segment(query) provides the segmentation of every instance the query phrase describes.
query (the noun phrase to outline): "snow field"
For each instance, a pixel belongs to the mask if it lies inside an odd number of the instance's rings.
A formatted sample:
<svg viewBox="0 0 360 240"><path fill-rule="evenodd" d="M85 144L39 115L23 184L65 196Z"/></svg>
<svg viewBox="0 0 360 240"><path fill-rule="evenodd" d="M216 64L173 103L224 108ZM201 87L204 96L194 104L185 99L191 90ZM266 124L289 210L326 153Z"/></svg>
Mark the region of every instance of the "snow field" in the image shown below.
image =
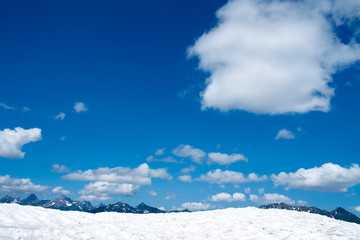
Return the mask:
<svg viewBox="0 0 360 240"><path fill-rule="evenodd" d="M46 240L53 239L59 240L102 239L110 240L115 239L223 239L306 239L327 239L352 239L356 240L360 239L360 225L341 221L319 215L302 212L275 209L241 208L233 208L201 212L183 213L150 214L104 213L92 214L81 212L53 210L39 207L25 206L14 204L0 204L0 239Z"/></svg>

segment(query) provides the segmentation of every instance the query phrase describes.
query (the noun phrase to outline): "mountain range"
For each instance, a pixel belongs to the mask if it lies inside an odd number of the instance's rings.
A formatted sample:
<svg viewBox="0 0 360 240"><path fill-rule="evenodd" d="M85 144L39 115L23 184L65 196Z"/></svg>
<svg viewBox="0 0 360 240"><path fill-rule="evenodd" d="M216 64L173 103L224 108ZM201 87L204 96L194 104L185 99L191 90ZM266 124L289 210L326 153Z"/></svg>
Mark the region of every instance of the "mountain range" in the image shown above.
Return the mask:
<svg viewBox="0 0 360 240"><path fill-rule="evenodd" d="M16 203L21 205L40 206L46 208L57 209L67 211L79 211L93 213L108 212L131 213L141 214L154 213L180 212L190 212L186 208L185 210L165 211L158 208L149 206L144 203L142 203L135 207L129 205L120 201L114 204L94 206L88 201L82 201L73 200L65 196L61 196L56 198L52 200L39 200L35 194L31 194L24 199L16 198L7 195L1 198L0 203Z"/></svg>
<svg viewBox="0 0 360 240"><path fill-rule="evenodd" d="M323 215L332 218L349 222L360 224L360 218L344 209L340 207L336 208L330 212L326 210L322 210L316 207L296 206L291 206L287 204L283 203L272 203L274 204L260 206L259 208L264 209L281 209L292 210L301 212L305 212Z"/></svg>

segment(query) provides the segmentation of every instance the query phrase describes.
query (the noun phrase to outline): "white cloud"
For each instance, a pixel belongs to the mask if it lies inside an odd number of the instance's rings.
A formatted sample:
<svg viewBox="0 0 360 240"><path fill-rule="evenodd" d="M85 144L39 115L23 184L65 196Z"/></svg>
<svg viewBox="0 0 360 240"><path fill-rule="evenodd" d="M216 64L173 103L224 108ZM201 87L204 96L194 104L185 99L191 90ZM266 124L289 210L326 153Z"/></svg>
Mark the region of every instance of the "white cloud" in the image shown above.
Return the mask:
<svg viewBox="0 0 360 240"><path fill-rule="evenodd" d="M148 156L146 159L147 162L160 162L175 163L183 163L173 158L172 156L161 159L156 158L151 155L152 156Z"/></svg>
<svg viewBox="0 0 360 240"><path fill-rule="evenodd" d="M69 172L70 169L67 167L63 165L57 164L53 164L51 170L52 172L65 173Z"/></svg>
<svg viewBox="0 0 360 240"><path fill-rule="evenodd" d="M210 171L204 175L203 173L199 178L198 178L194 180L200 181L204 181L210 183L215 183L219 184L232 183L234 184L239 183L254 182L263 181L267 179L268 178L264 175L259 177L254 173L250 173L246 178L242 173L238 172L226 170L224 171L217 169L213 171Z"/></svg>
<svg viewBox="0 0 360 240"><path fill-rule="evenodd" d="M206 155L206 153L200 149L194 148L195 147L188 145L184 145L182 144L180 145L172 151L175 156L182 157L189 157L191 158L193 162L200 164L202 163L203 159Z"/></svg>
<svg viewBox="0 0 360 240"><path fill-rule="evenodd" d="M0 130L0 157L15 159L16 158L24 158L25 153L20 151L25 144L32 142L40 141L42 138L41 129L37 128L28 129L28 130L18 127L14 130L8 129Z"/></svg>
<svg viewBox="0 0 360 240"><path fill-rule="evenodd" d="M149 195L154 197L158 195L158 193L152 190L146 192L149 194Z"/></svg>
<svg viewBox="0 0 360 240"><path fill-rule="evenodd" d="M187 209L191 211L198 211L207 210L212 207L211 206L210 204L203 203L191 202L187 202L189 203L184 203L180 206L184 209Z"/></svg>
<svg viewBox="0 0 360 240"><path fill-rule="evenodd" d="M248 194L251 192L251 188L249 187L248 187L244 189L244 192Z"/></svg>
<svg viewBox="0 0 360 240"><path fill-rule="evenodd" d="M74 105L74 110L78 113L82 112L86 112L88 109L86 105L82 102L76 102Z"/></svg>
<svg viewBox="0 0 360 240"><path fill-rule="evenodd" d="M160 148L162 149L157 149L155 153L156 156L163 155L164 155L165 148Z"/></svg>
<svg viewBox="0 0 360 240"><path fill-rule="evenodd" d="M358 207L355 207L355 211L360 212L360 206L356 206Z"/></svg>
<svg viewBox="0 0 360 240"><path fill-rule="evenodd" d="M299 205L306 205L309 203L306 201L302 200L298 200L297 203Z"/></svg>
<svg viewBox="0 0 360 240"><path fill-rule="evenodd" d="M165 196L165 200L177 199L176 198L176 194L174 193L170 193L172 192L168 193L166 197Z"/></svg>
<svg viewBox="0 0 360 240"><path fill-rule="evenodd" d="M32 193L41 192L46 190L50 187L38 185L33 184L29 178L23 179L12 178L8 175L4 175L6 176L0 176L0 192L17 193Z"/></svg>
<svg viewBox="0 0 360 240"><path fill-rule="evenodd" d="M258 204L263 204L280 203L284 203L292 205L296 202L295 201L286 196L277 194L278 193L267 193L260 197L260 196L255 195L251 194L250 197L250 201L256 202Z"/></svg>
<svg viewBox="0 0 360 240"><path fill-rule="evenodd" d="M258 193L261 194L263 194L265 192L264 188L260 188L259 190L258 188Z"/></svg>
<svg viewBox="0 0 360 240"><path fill-rule="evenodd" d="M236 154L234 153L230 155L223 153L215 152L211 152L213 153L209 153L208 155L209 161L208 159L208 164L211 164L216 163L222 165L229 165L236 162L240 161L244 161L246 162L249 160L242 154Z"/></svg>
<svg viewBox="0 0 360 240"><path fill-rule="evenodd" d="M241 202L246 201L245 195L241 193L235 193L232 195L231 195L228 193L223 192L215 195L212 195L210 198L211 201L218 202L232 202L239 201Z"/></svg>
<svg viewBox="0 0 360 240"><path fill-rule="evenodd" d="M65 116L66 116L65 113L61 112L59 114L54 117L54 119L59 120L57 119L61 120L64 120Z"/></svg>
<svg viewBox="0 0 360 240"><path fill-rule="evenodd" d="M339 192L345 192L351 187L360 184L360 169L358 164L354 164L349 168L344 168L336 164L330 163L326 163L320 167L316 167L309 169L304 169L302 168L293 173L292 172L288 173L282 172L278 175L272 174L271 178L275 186L285 186L285 189L291 189L314 190L322 191Z"/></svg>
<svg viewBox="0 0 360 240"><path fill-rule="evenodd" d="M93 182L88 184L81 190L78 192L84 197L80 197L83 198L86 196L97 196L106 197L109 195L131 196L133 196L135 192L137 192L140 187L139 185L124 183L120 184L111 182L97 181L98 182Z"/></svg>
<svg viewBox="0 0 360 240"><path fill-rule="evenodd" d="M340 69L347 67L360 59L360 47L354 38L347 44L342 43L335 33L329 15L336 19L341 19L340 24L351 18L359 18L359 2L355 1L328 0L324 1L273 1L251 0L232 0L217 11L218 25L197 39L194 45L188 49L189 56L197 56L199 60L199 68L211 75L206 80L206 89L201 93L203 109L211 108L227 111L234 109L247 111L260 114L304 113L311 111L317 111L328 112L331 108L330 101L334 94L334 90L329 84L332 80L332 75ZM334 6L330 5L335 2Z"/></svg>
<svg viewBox="0 0 360 240"><path fill-rule="evenodd" d="M82 195L78 198L81 200L86 201L107 201L113 199L106 194L102 194L104 195Z"/></svg>
<svg viewBox="0 0 360 240"><path fill-rule="evenodd" d="M180 177L179 175L179 180L183 182L190 182L188 183L192 182L192 177L189 175L181 175Z"/></svg>
<svg viewBox="0 0 360 240"><path fill-rule="evenodd" d="M91 181L112 182L120 184L125 183L129 184L144 185L151 185L151 178L172 179L172 176L168 173L166 168L152 169L145 163L140 165L136 168L132 169L128 167L120 167L110 168L106 167L93 170L92 169L85 171L76 171L63 176L63 179L67 180L84 181Z"/></svg>
<svg viewBox="0 0 360 240"><path fill-rule="evenodd" d="M193 165L189 166L191 167L187 167L180 170L182 171L179 171L183 174L186 174L190 172L194 172L196 169L197 168Z"/></svg>
<svg viewBox="0 0 360 240"><path fill-rule="evenodd" d="M8 104L2 103L0 103L0 107L1 107L8 110L15 110L15 108L7 105Z"/></svg>
<svg viewBox="0 0 360 240"><path fill-rule="evenodd" d="M54 193L59 193L65 195L71 194L69 193L71 192L62 188L64 187L58 186L52 189L53 194Z"/></svg>
<svg viewBox="0 0 360 240"><path fill-rule="evenodd" d="M290 131L286 129L281 129L278 133L276 137L275 136L275 140L282 139L293 139L295 138L294 134Z"/></svg>

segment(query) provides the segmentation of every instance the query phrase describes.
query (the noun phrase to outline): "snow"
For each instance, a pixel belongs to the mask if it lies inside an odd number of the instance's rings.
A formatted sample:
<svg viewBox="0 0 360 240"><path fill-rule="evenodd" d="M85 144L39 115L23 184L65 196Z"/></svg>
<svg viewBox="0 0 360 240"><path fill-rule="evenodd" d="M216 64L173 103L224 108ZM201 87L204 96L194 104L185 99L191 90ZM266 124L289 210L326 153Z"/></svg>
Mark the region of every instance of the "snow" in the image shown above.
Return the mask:
<svg viewBox="0 0 360 240"><path fill-rule="evenodd" d="M319 215L302 212L275 209L241 208L233 208L200 212L182 213L149 214L107 213L90 214L82 212L53 210L40 207L24 206L13 204L0 204L0 239L34 239L38 240L47 239L68 240L89 239L172 239L318 239L359 239L360 233L360 225L341 221Z"/></svg>

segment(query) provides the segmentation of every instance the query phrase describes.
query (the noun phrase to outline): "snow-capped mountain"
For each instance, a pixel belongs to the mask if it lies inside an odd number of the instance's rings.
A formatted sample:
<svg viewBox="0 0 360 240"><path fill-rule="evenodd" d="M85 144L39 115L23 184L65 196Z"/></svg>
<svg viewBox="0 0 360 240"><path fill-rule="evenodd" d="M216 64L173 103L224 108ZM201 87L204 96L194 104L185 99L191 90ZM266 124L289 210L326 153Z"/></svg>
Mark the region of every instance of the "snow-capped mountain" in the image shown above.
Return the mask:
<svg viewBox="0 0 360 240"><path fill-rule="evenodd" d="M29 196L22 200L20 202L21 205L25 205L38 206L42 206L48 202L50 201L48 200L42 200L38 199L36 195L34 194L30 194Z"/></svg>
<svg viewBox="0 0 360 240"><path fill-rule="evenodd" d="M353 222L359 224L360 224L360 218L353 214L340 207L339 207L335 209L330 212L325 210L322 210L316 207L296 206L291 206L287 204L283 203L272 203L274 204L264 205L263 205L258 208L265 209L281 209L292 210L301 212L305 212L317 214L326 216L332 218L349 222Z"/></svg>
<svg viewBox="0 0 360 240"><path fill-rule="evenodd" d="M78 201L75 201L65 196L61 196L59 197L54 199L50 201L49 201L43 205L42 206L46 208L51 208L55 209L66 210L83 211L88 212L92 210L94 208L90 202L85 202L87 201L82 202Z"/></svg>
<svg viewBox="0 0 360 240"><path fill-rule="evenodd" d="M142 202L142 203L135 207L135 209L137 212L138 213L146 214L149 213L164 213L166 212L162 210L154 207L149 206Z"/></svg>
<svg viewBox="0 0 360 240"><path fill-rule="evenodd" d="M20 201L20 199L18 198L14 198L10 196L7 195L5 196L0 199L0 203L19 203Z"/></svg>
<svg viewBox="0 0 360 240"><path fill-rule="evenodd" d="M136 209L133 207L127 204L120 201L119 202L105 206L101 206L96 208L91 211L92 213L107 212L112 212L129 213L138 213Z"/></svg>

